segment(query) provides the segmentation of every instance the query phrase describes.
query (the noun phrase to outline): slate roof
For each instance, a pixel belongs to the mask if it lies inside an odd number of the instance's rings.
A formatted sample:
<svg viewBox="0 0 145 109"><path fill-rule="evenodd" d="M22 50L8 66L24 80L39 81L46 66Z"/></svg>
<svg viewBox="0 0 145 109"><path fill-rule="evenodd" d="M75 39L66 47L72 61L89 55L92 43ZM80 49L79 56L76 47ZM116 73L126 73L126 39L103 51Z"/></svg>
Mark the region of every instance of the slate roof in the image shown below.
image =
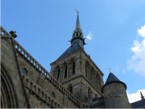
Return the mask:
<svg viewBox="0 0 145 109"><path fill-rule="evenodd" d="M52 64L56 62L64 59L70 55L71 54L75 53L80 50L83 52L84 52L85 55L90 58L90 62L91 60L92 62L100 72L102 76L103 75L104 75L100 69L98 67L93 61L87 54L81 46L77 43L72 45L58 58L55 62L51 63Z"/></svg>
<svg viewBox="0 0 145 109"><path fill-rule="evenodd" d="M120 83L120 80L112 73L110 73L105 84L107 84L114 81L119 81Z"/></svg>
<svg viewBox="0 0 145 109"><path fill-rule="evenodd" d="M63 59L69 55L75 52L80 49L82 49L78 43L74 44L76 45L72 45L60 56L56 61Z"/></svg>
<svg viewBox="0 0 145 109"><path fill-rule="evenodd" d="M133 108L141 108L145 107L145 99L132 103L131 104Z"/></svg>
<svg viewBox="0 0 145 109"><path fill-rule="evenodd" d="M107 85L112 83L116 83L117 82L123 84L125 86L126 90L127 88L126 84L118 79L114 74L110 72L106 82L104 86L102 87L102 91L103 93L103 88Z"/></svg>

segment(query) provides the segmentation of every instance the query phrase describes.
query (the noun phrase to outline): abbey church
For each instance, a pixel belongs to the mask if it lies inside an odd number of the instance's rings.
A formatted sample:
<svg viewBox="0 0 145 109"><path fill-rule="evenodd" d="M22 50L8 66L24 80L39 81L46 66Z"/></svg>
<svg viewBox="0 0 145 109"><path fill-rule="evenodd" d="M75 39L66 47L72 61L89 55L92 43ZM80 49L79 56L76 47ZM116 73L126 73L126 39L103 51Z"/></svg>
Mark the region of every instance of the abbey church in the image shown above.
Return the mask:
<svg viewBox="0 0 145 109"><path fill-rule="evenodd" d="M2 26L1 29L1 63L1 108L141 108L145 107L145 99L141 92L141 99L138 101L133 103L129 103L126 91L127 86L124 82L120 80L111 72L108 76L106 82L103 82L103 73L84 50L85 43L85 39L81 28L79 19L79 15L77 12L76 25L74 29L70 43L71 43L67 50L53 62L51 64L51 71L49 72L36 60L31 55L31 54L26 51L16 40L17 35L16 35L15 31L11 31L8 33Z"/></svg>

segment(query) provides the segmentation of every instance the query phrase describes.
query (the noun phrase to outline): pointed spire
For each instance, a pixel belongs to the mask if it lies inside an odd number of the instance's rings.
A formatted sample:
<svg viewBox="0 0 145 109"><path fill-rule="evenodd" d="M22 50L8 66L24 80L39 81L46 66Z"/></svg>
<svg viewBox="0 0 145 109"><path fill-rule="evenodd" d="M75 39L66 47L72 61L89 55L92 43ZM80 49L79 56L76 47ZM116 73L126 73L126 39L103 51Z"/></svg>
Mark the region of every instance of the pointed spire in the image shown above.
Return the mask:
<svg viewBox="0 0 145 109"><path fill-rule="evenodd" d="M145 99L141 91L140 90L141 99L144 100Z"/></svg>
<svg viewBox="0 0 145 109"><path fill-rule="evenodd" d="M108 77L106 83L107 84L111 82L117 81L120 82L120 80L111 72L110 72Z"/></svg>
<svg viewBox="0 0 145 109"><path fill-rule="evenodd" d="M81 29L80 25L79 16L79 12L80 11L76 10L77 14L76 25L76 31L77 29L80 30Z"/></svg>
<svg viewBox="0 0 145 109"><path fill-rule="evenodd" d="M79 13L76 9L77 14L76 25L74 32L73 31L73 35L71 41L71 45L73 46L77 46L75 45L82 47L80 48L84 48L85 43L85 39L84 39L82 31L80 25L79 17Z"/></svg>

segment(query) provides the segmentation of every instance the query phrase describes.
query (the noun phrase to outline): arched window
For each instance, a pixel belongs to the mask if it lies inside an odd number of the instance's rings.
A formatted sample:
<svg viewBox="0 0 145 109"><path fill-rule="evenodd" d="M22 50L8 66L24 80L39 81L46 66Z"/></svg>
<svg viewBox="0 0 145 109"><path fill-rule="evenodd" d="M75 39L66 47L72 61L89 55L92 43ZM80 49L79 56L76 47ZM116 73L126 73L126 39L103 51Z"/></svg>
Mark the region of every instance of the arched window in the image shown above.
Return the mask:
<svg viewBox="0 0 145 109"><path fill-rule="evenodd" d="M11 76L9 74L11 73L7 71L6 67L2 64L1 65L1 108L16 108L19 106L17 105L18 103L16 96L15 97L16 93L14 87L14 86Z"/></svg>
<svg viewBox="0 0 145 109"><path fill-rule="evenodd" d="M73 94L73 88L71 84L68 86L68 89L71 94L72 92Z"/></svg>
<svg viewBox="0 0 145 109"><path fill-rule="evenodd" d="M60 69L61 68L57 67L57 81L59 79L60 73Z"/></svg>
<svg viewBox="0 0 145 109"><path fill-rule="evenodd" d="M75 74L75 62L73 62L73 74Z"/></svg>
<svg viewBox="0 0 145 109"><path fill-rule="evenodd" d="M68 77L67 76L67 65L65 63L65 71L64 78Z"/></svg>

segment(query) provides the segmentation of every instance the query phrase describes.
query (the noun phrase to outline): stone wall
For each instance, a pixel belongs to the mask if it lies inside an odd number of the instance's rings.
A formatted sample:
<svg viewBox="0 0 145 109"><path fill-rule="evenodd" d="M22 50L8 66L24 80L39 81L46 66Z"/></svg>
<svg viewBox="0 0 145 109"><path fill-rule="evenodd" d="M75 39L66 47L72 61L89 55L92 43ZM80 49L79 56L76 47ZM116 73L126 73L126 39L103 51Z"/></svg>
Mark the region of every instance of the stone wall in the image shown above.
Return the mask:
<svg viewBox="0 0 145 109"><path fill-rule="evenodd" d="M0 73L2 73L1 80L2 78L2 82L1 84L5 86L5 89L3 86L1 90L2 90L2 107L6 107L8 108L12 107L16 108L17 107L21 108L21 107L25 108L23 107L28 107L28 104L24 90L24 89L21 78L16 61L16 60L12 43L12 40L9 38L1 36L1 65L2 69L5 69ZM5 96L5 94L3 93L8 92L5 98L4 94Z"/></svg>
<svg viewBox="0 0 145 109"><path fill-rule="evenodd" d="M107 85L103 88L104 98L105 107L110 108L131 108L131 104L130 106L127 96L126 91L124 84L122 84L118 82L113 82L115 83L111 83Z"/></svg>

